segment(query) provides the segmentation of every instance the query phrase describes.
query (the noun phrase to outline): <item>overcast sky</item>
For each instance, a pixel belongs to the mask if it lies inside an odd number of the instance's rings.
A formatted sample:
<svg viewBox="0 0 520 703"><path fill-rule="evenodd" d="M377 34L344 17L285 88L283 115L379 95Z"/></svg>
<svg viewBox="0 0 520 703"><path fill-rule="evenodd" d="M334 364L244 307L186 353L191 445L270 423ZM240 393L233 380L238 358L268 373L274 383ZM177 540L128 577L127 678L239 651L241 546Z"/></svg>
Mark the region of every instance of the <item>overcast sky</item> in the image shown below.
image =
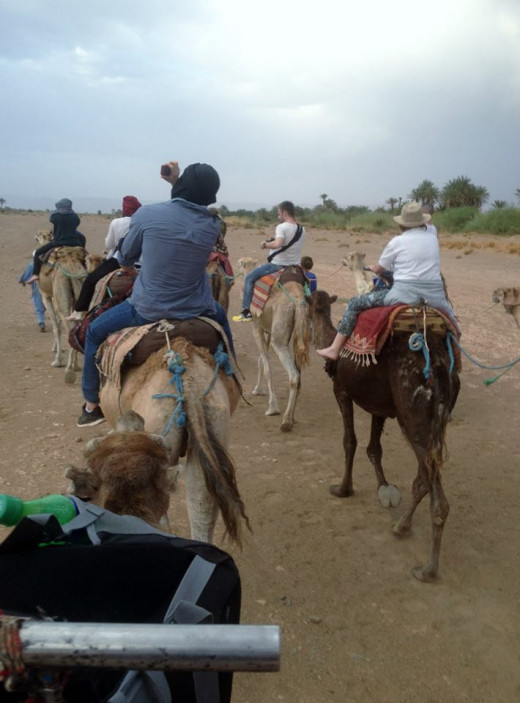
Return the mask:
<svg viewBox="0 0 520 703"><path fill-rule="evenodd" d="M487 188L491 198L515 203L515 190L520 187L520 0L325 0L309 3L298 0L184 0L0 0L0 195L10 207L53 208L56 200L70 196L77 210L117 207L123 195L134 194L144 203L167 199L168 188L158 175L160 163L177 158L183 166L200 160L214 165L222 176L218 202L233 207L270 207L287 198L300 205L317 205L323 192L342 206L358 204L381 205L390 197L406 197L425 177L441 187L450 179L462 175Z"/></svg>

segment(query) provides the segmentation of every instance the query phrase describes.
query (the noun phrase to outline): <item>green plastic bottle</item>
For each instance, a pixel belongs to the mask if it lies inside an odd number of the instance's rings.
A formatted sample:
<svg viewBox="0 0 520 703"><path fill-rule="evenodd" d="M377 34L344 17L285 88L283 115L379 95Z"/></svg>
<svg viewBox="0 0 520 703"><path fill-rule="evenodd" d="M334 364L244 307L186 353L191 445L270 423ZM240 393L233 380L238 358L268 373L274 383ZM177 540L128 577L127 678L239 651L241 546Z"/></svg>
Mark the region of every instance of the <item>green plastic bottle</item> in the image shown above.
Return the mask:
<svg viewBox="0 0 520 703"><path fill-rule="evenodd" d="M53 514L58 520L60 524L65 524L74 518L79 513L73 498L59 494L51 494L37 499L25 501L17 497L5 494L0 494L0 524L11 526L15 525L25 516L37 514Z"/></svg>

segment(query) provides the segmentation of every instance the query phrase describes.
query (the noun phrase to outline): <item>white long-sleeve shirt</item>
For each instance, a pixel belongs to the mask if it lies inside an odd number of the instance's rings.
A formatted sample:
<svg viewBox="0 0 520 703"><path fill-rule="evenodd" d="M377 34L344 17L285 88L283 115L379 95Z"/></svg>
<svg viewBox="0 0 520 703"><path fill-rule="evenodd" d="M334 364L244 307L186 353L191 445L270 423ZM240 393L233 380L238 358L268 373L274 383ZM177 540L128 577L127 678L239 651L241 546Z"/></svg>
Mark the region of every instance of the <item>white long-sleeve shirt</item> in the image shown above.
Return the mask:
<svg viewBox="0 0 520 703"><path fill-rule="evenodd" d="M107 258L114 257L117 244L122 237L126 236L130 226L131 216L116 218L111 221L105 241L105 247L108 253Z"/></svg>

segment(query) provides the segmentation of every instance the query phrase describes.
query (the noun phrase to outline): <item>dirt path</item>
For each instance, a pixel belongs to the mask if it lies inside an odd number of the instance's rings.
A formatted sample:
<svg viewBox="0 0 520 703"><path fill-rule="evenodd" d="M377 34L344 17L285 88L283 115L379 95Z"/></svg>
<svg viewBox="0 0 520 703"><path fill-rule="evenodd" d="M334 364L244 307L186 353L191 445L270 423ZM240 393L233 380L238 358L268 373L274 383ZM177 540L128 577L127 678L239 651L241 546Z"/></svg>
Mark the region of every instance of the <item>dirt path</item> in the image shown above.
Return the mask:
<svg viewBox="0 0 520 703"><path fill-rule="evenodd" d="M481 382L494 374L464 362L461 394L448 430L449 459L444 470L444 486L451 508L443 543L440 581L435 585L420 584L410 576L410 568L425 561L431 539L427 501L418 509L412 536L402 541L394 537L390 528L401 509L386 511L377 503L375 475L364 451L369 433L368 415L356 412L359 445L354 476L356 496L342 501L329 495L327 487L341 476L343 465L341 418L321 362L314 354L304 374L296 427L290 435L279 432L281 417L265 417L266 399L249 395L256 377L256 352L248 323L233 326L248 404L241 403L234 418L231 451L237 464L239 484L253 528L241 553L225 544L238 563L243 581L243 623L279 623L283 632L282 669L279 674L237 674L234 699L242 703L347 701L351 703L463 702L511 703L520 699L520 650L518 593L520 581L518 499L520 483L520 365L488 388ZM1 295L6 304L2 312L0 426L2 446L0 465L0 489L27 498L64 489L63 468L67 462L81 462L81 448L100 428L80 430L74 425L81 406L80 386L66 387L62 370L51 368L51 335L38 332L28 293L15 283L33 247L34 231L47 225L47 215L0 215ZM501 364L520 355L520 331L498 305L489 310L491 291L503 283L518 286L520 257L500 250L500 241L492 248L476 248L481 238L442 238L443 243L463 240L462 248L443 247L443 270L464 329L463 346L486 364ZM347 248L367 251L367 261L374 261L389 237L309 230L305 252L313 257L320 287L347 299L355 292L346 270L335 273ZM388 422L384 435L384 460L388 478L400 486L406 502L415 473L414 459L395 422ZM227 238L233 261L245 255L263 258L258 246L265 232L230 229ZM92 250L101 251L108 224L106 217L84 217L82 227ZM188 534L182 489L173 500L169 518L178 534ZM281 404L287 400L287 382L278 362L273 362ZM232 290L231 312L240 310L240 284ZM339 318L344 304L336 303L334 313Z"/></svg>

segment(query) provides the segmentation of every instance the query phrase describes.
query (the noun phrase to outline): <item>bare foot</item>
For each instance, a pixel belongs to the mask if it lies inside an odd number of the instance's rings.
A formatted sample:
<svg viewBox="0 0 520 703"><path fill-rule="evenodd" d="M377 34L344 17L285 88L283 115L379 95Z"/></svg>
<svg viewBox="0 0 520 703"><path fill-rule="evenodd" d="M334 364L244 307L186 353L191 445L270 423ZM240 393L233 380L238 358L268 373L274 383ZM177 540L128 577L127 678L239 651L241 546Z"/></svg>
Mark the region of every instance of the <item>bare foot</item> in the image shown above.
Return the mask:
<svg viewBox="0 0 520 703"><path fill-rule="evenodd" d="M39 276L35 275L33 275L27 280L27 284L30 284L39 280Z"/></svg>
<svg viewBox="0 0 520 703"><path fill-rule="evenodd" d="M316 353L320 356L327 359L333 360L337 360L339 356L339 351L331 347L329 347L324 349L318 350L316 350Z"/></svg>
<svg viewBox="0 0 520 703"><path fill-rule="evenodd" d="M66 319L64 320L71 321L75 321L82 320L84 315L82 312L74 311L68 316L64 318Z"/></svg>

